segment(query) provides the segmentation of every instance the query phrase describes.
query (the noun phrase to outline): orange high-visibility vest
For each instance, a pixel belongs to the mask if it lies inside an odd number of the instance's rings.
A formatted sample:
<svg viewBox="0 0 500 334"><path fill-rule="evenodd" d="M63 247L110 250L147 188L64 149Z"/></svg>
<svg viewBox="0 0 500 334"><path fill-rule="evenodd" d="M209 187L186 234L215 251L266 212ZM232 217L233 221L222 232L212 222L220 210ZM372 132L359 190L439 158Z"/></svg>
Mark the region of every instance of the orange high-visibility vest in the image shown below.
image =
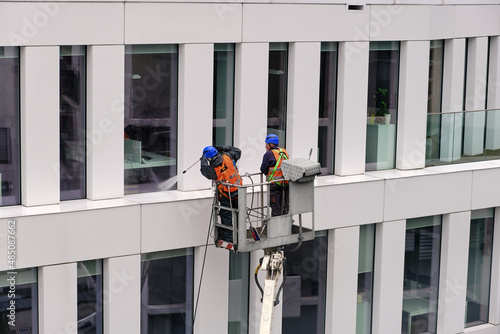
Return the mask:
<svg viewBox="0 0 500 334"><path fill-rule="evenodd" d="M288 160L289 156L286 150L282 148L278 148L280 149L272 149L271 151L273 152L276 162L275 166L269 168L268 175L268 182L273 180L282 179L283 177L283 173L281 168L281 164L283 160ZM282 182L273 182L279 185L282 185ZM284 184L288 184L288 181L285 181Z"/></svg>
<svg viewBox="0 0 500 334"><path fill-rule="evenodd" d="M233 160L226 154L222 154L222 158L223 162L220 166L214 168L217 175L217 181L238 185L242 185L242 180L238 172L238 170ZM230 186L221 184L219 184L218 187L220 193L229 198L228 191L228 187L230 192L237 192L237 187Z"/></svg>

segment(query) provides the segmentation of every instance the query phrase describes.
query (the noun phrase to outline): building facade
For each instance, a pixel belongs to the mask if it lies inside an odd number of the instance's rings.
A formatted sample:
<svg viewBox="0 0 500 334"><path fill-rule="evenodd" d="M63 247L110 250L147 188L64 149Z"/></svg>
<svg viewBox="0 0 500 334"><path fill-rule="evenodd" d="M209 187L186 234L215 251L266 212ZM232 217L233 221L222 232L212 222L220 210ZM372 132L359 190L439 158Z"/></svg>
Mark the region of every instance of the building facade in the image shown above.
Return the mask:
<svg viewBox="0 0 500 334"><path fill-rule="evenodd" d="M274 316L274 333L395 333L500 334L500 150L500 4L499 0L347 1L285 2L132 1L0 2L0 178L1 182L0 233L0 333L73 333L259 333L261 294L252 277L263 251L235 254L214 247L209 233L214 185L200 174L198 162L205 145L233 145L243 150L238 165L241 175L258 173L267 133L276 133L292 157L308 157L321 163L322 175L315 178L315 240L304 243L299 250L286 249L287 277ZM245 183L259 180L244 176Z"/></svg>

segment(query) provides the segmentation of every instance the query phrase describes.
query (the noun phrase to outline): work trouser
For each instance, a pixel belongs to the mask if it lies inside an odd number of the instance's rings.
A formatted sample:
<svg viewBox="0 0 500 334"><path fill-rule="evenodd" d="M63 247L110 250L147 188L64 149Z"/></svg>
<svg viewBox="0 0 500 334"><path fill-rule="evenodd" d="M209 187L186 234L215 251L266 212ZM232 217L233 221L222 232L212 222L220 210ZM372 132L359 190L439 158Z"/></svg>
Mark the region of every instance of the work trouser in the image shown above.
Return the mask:
<svg viewBox="0 0 500 334"><path fill-rule="evenodd" d="M230 207L234 209L238 209L238 198L232 199L230 202L229 198L224 195L219 193L219 202L221 206ZM219 215L221 219L221 224L228 226L233 226L232 221L232 211L223 209L219 209ZM233 243L233 231L222 228L218 228L218 239ZM237 215L236 218L237 220Z"/></svg>
<svg viewBox="0 0 500 334"><path fill-rule="evenodd" d="M289 189L288 185L281 186L274 183L270 185L270 196L271 216L277 216L281 215L288 214L289 208Z"/></svg>

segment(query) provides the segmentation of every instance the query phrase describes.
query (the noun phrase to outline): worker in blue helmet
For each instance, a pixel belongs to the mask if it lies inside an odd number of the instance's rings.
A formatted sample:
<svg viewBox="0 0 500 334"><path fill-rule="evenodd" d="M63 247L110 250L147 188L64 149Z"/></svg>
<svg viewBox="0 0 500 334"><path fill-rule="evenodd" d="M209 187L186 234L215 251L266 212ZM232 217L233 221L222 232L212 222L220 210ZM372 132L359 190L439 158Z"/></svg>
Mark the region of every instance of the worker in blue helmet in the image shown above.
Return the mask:
<svg viewBox="0 0 500 334"><path fill-rule="evenodd" d="M208 146L203 149L203 154L201 160L201 165L200 172L208 179L213 180L218 182L216 190L218 200L221 206L238 209L238 189L235 185L241 185L242 181L237 168L236 163L241 157L241 149L232 146L216 147L212 146ZM234 249L233 232L230 230L222 228L216 228L216 246L229 249ZM228 226L233 226L232 221L232 211L228 210L220 209L219 214L222 224ZM224 182L224 184L219 183Z"/></svg>
<svg viewBox="0 0 500 334"><path fill-rule="evenodd" d="M289 194L288 181L284 179L281 168L281 164L284 160L288 160L289 158L287 151L279 146L279 137L274 134L269 134L265 139L266 154L264 154L260 170L264 175L265 173L268 182L271 182L270 187L270 197L271 215L276 216L286 214L288 213L288 201Z"/></svg>

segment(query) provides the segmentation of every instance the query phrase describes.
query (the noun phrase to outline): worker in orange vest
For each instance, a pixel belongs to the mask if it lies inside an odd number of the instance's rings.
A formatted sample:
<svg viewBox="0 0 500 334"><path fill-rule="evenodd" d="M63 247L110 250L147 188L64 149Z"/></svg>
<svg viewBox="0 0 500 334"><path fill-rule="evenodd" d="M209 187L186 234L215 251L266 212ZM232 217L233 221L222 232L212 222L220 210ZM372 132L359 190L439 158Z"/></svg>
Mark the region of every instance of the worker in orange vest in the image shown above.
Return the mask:
<svg viewBox="0 0 500 334"><path fill-rule="evenodd" d="M203 155L201 159L201 165L200 172L208 179L235 185L242 185L242 180L237 169L236 162L240 159L241 153L241 149L231 146L218 147L208 146L203 149ZM218 183L217 188L217 195L220 205L223 206L238 209L238 187L226 185ZM233 242L233 231L222 228L218 228L218 239L215 244L220 247L231 249ZM222 225L232 226L232 212L229 210L220 209L219 214Z"/></svg>
<svg viewBox="0 0 500 334"><path fill-rule="evenodd" d="M266 175L268 182L272 182L270 186L270 194L271 216L277 216L289 213L288 212L288 200L289 194L288 181L279 181L284 178L281 168L282 161L290 159L286 149L279 147L279 139L277 135L273 134L269 134L265 140L266 153L264 154L260 170L262 173Z"/></svg>

